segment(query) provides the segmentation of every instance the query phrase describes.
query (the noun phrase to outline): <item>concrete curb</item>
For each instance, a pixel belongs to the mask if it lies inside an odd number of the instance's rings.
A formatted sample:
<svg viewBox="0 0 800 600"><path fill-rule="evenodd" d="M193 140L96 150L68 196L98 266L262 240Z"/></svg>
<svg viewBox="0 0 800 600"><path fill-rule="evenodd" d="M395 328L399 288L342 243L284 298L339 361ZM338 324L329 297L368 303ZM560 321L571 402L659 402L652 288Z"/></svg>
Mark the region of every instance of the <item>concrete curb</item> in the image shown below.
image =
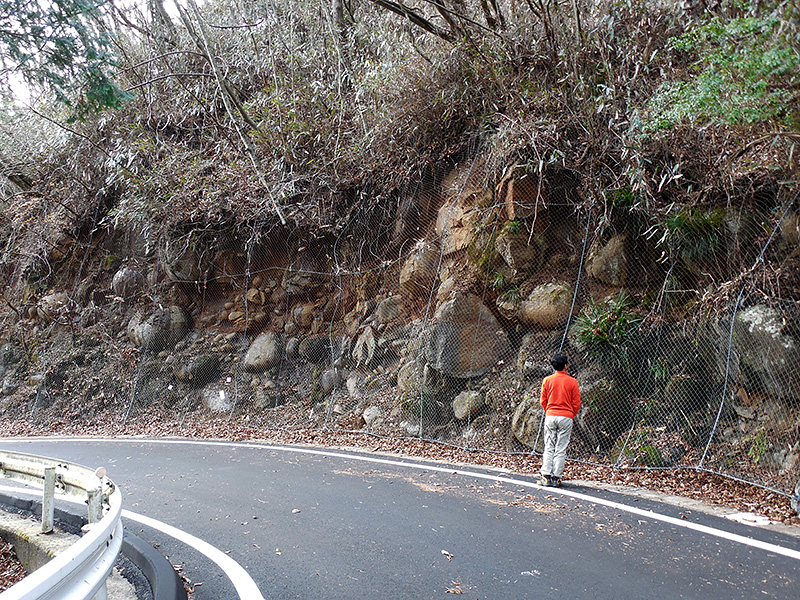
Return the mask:
<svg viewBox="0 0 800 600"><path fill-rule="evenodd" d="M179 576L169 561L149 544L130 532L125 532L123 538L122 553L138 567L150 584L153 591L154 600L187 600L187 593Z"/></svg>
<svg viewBox="0 0 800 600"><path fill-rule="evenodd" d="M132 533L125 530L122 543L121 554L135 565L149 582L153 595L153 600L187 600L187 593L179 576L169 561L149 544L145 542ZM34 515L41 514L41 500L21 498L4 493L0 493L0 504L16 509L23 513L29 513ZM80 531L81 527L88 522L86 518L76 513L58 508L55 508L55 520L73 531ZM31 540L31 544L37 543Z"/></svg>

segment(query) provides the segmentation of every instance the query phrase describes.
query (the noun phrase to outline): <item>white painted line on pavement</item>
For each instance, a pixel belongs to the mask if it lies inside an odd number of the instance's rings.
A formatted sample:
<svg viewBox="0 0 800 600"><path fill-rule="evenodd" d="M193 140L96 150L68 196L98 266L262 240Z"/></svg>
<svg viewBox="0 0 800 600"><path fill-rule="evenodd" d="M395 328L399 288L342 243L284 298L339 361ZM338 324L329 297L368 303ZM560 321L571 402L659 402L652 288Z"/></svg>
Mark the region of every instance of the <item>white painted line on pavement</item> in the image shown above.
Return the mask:
<svg viewBox="0 0 800 600"><path fill-rule="evenodd" d="M231 581L242 600L264 600L263 596L255 583L243 567L222 551L201 539L175 527L149 517L123 509L122 514L123 519L128 519L160 531L197 550L219 566Z"/></svg>
<svg viewBox="0 0 800 600"><path fill-rule="evenodd" d="M134 521L157 530L193 548L217 564L233 584L241 600L264 600L263 596L255 583L243 567L222 551L199 538L165 523L149 517L123 509L122 514L123 519ZM13 487L0 485L0 491L12 494L22 493L40 498L41 494L37 491L22 487ZM77 498L57 493L58 500L85 507L85 502Z"/></svg>
<svg viewBox="0 0 800 600"><path fill-rule="evenodd" d="M647 510L561 488L547 487L527 481L504 476L476 472L454 468L440 467L435 465L323 450L301 447L268 445L254 443L198 440L114 438L94 438L43 437L39 438L4 438L0 442L27 442L60 441L97 443L106 441L145 444L213 446L254 449L322 456L336 458L464 476L541 490L610 508L697 532L794 559L800 561L800 551L750 538L708 526L703 525Z"/></svg>

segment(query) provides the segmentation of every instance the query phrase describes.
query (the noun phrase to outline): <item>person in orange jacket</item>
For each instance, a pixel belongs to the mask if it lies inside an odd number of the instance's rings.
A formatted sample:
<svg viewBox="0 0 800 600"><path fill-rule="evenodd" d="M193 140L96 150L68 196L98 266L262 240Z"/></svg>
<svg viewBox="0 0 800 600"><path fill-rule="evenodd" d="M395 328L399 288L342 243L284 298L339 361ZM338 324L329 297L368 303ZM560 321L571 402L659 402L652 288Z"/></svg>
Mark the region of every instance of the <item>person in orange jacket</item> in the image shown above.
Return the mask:
<svg viewBox="0 0 800 600"><path fill-rule="evenodd" d="M560 487L566 456L566 450L569 443L574 419L578 412L581 404L578 382L566 372L568 361L564 354L558 353L551 358L551 364L556 372L543 379L541 391L541 405L545 412L544 435L544 452L541 473L542 477L539 483L543 485Z"/></svg>

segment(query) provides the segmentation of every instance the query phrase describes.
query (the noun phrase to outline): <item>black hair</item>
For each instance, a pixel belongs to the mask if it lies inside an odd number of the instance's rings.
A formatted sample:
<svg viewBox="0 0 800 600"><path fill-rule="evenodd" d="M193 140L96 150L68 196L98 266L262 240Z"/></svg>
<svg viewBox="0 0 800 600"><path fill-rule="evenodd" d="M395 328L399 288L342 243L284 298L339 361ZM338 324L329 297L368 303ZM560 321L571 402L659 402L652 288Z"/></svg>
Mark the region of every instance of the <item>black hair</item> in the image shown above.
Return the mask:
<svg viewBox="0 0 800 600"><path fill-rule="evenodd" d="M568 363L567 357L562 353L557 353L551 358L550 362L553 367L556 371L563 371Z"/></svg>

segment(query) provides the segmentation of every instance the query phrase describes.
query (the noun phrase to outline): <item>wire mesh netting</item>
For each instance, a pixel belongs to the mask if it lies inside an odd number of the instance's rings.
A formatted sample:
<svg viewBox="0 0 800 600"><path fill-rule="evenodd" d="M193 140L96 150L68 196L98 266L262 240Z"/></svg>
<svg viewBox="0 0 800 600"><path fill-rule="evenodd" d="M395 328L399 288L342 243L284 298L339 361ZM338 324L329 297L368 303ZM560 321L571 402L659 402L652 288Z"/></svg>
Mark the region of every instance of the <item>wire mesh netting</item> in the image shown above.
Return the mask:
<svg viewBox="0 0 800 600"><path fill-rule="evenodd" d="M579 173L552 165L516 163L494 180L478 159L467 160L442 173L423 176L393 197L355 203L344 226L311 234L279 225L253 223L233 229L197 228L161 240L108 227L87 248L72 289L33 298L22 317L37 320L51 347L65 348L44 362L31 361L23 385L33 390L23 404L29 420L52 424L63 418L81 419L105 409L118 423L156 412L176 420L216 418L263 428L316 428L433 440L464 448L540 455L543 445L543 414L539 401L541 380L552 371L548 359L562 350L581 388L582 408L575 421L568 458L612 467L641 469L700 468L791 494L798 480L800 401L797 301L800 236L796 184L748 192L720 203L649 211L628 192L602 201L586 197ZM75 370L90 367L94 375L80 384ZM14 393L16 383L6 378L4 394ZM6 345L3 365L16 350ZM40 351L21 342L29 356Z"/></svg>

